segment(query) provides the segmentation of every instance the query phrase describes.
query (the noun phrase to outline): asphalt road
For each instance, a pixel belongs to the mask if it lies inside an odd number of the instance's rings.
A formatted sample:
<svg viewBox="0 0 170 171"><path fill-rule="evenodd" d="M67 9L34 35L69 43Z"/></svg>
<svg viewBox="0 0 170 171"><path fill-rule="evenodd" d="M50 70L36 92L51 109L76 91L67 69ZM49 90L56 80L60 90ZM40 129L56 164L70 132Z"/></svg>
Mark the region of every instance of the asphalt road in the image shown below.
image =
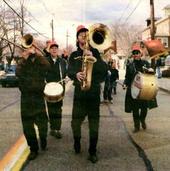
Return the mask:
<svg viewBox="0 0 170 171"><path fill-rule="evenodd" d="M82 153L79 155L75 155L73 149L73 143L71 127L70 123L71 121L72 97L73 93L73 88L71 84L68 84L68 89L64 100L62 129L63 137L60 141L48 135L48 151L44 152L40 152L40 154L36 160L29 163L22 170L50 171L81 170L92 171L90 170L123 171L142 171L147 170L166 171L170 171L170 160L169 156L170 150L170 136L169 132L170 128L170 119L169 115L170 111L169 99L170 95L162 91L159 91L157 96L159 107L148 112L147 121L148 130L144 131L142 130L137 134L132 134L133 126L132 115L130 114L124 113L124 97L125 93L119 85L117 95L113 95L114 99L112 104L101 105L101 116L98 149L99 162L94 165L87 160L88 154L87 152L88 148L88 123L86 119L82 126ZM20 91L16 88L0 88L0 144L0 156L1 158L16 141L22 133L22 129L20 117Z"/></svg>

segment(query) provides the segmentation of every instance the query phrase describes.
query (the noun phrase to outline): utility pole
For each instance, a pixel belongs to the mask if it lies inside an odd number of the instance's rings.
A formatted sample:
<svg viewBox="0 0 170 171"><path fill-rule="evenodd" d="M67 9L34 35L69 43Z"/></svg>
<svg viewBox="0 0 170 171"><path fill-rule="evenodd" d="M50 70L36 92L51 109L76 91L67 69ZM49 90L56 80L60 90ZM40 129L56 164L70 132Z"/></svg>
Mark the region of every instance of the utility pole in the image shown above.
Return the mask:
<svg viewBox="0 0 170 171"><path fill-rule="evenodd" d="M22 17L21 22L21 36L25 35L24 34L24 7L22 2L21 7L21 19Z"/></svg>
<svg viewBox="0 0 170 171"><path fill-rule="evenodd" d="M154 10L154 0L150 0L150 15L151 25L150 30L151 40L154 40L155 38L156 28L155 27L155 23Z"/></svg>
<svg viewBox="0 0 170 171"><path fill-rule="evenodd" d="M156 31L155 25L154 10L154 0L150 0L150 15L151 25L150 30L151 40L154 40L155 39L155 35ZM151 67L155 69L155 59L152 59L151 62Z"/></svg>
<svg viewBox="0 0 170 171"><path fill-rule="evenodd" d="M68 35L68 30L67 28L66 35L66 48L68 51L68 41L69 33Z"/></svg>
<svg viewBox="0 0 170 171"><path fill-rule="evenodd" d="M54 31L53 22L53 18L51 22L52 35L52 41L54 41Z"/></svg>

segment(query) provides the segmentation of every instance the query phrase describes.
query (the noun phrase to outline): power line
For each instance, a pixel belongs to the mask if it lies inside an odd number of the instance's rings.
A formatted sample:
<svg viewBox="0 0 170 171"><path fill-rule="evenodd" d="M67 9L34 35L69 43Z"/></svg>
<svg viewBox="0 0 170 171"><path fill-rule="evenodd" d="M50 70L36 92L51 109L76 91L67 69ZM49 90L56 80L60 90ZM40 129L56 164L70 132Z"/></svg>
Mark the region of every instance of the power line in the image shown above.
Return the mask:
<svg viewBox="0 0 170 171"><path fill-rule="evenodd" d="M45 10L50 14L51 14L51 12L47 7L43 0L39 2L43 3L42 4Z"/></svg>
<svg viewBox="0 0 170 171"><path fill-rule="evenodd" d="M135 7L125 20L124 23L124 25L127 21L137 8L141 2L141 0L139 0Z"/></svg>
<svg viewBox="0 0 170 171"><path fill-rule="evenodd" d="M3 0L6 5L20 18L25 22L23 23L25 23L31 28L35 31L40 35L46 38L49 38L45 36L33 27L26 21L13 9L6 1L7 0Z"/></svg>
<svg viewBox="0 0 170 171"><path fill-rule="evenodd" d="M123 11L122 14L118 20L119 22L121 20L125 12L129 7L132 0L129 0L129 2Z"/></svg>

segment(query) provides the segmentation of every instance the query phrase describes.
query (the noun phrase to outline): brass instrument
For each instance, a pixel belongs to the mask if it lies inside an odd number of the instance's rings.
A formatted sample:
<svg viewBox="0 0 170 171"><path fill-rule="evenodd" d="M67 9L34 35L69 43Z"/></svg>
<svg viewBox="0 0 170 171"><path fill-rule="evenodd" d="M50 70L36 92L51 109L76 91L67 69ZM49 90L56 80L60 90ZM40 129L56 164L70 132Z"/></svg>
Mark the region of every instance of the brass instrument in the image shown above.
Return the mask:
<svg viewBox="0 0 170 171"><path fill-rule="evenodd" d="M93 25L89 28L89 44L94 48L98 49L100 53L106 49L111 46L112 42L112 37L110 29L105 25L100 23L97 23Z"/></svg>
<svg viewBox="0 0 170 171"><path fill-rule="evenodd" d="M93 69L93 65L96 61L96 58L92 56L89 56L85 54L85 50L88 50L90 45L94 48L98 49L100 53L102 51L103 51L109 47L111 46L112 41L111 37L111 33L109 29L106 25L99 23L93 25L87 30L89 30L87 34L86 32L86 41L84 49L83 56L82 70L85 74L85 78L82 82L81 89L87 91L85 90L89 90L91 86L92 74Z"/></svg>
<svg viewBox="0 0 170 171"><path fill-rule="evenodd" d="M28 34L24 35L21 39L21 44L25 49L26 47L26 49L31 47L33 44L33 40L34 40L32 35L31 34Z"/></svg>
<svg viewBox="0 0 170 171"><path fill-rule="evenodd" d="M21 44L23 48L27 49L33 46L34 47L44 55L44 53L40 48L35 45L33 36L30 34L25 34L21 39Z"/></svg>
<svg viewBox="0 0 170 171"><path fill-rule="evenodd" d="M86 73L85 74L85 78L81 83L81 89L85 91L86 91L90 89L91 85L92 76L93 64L97 61L95 57L86 55L85 52L87 50L89 50L89 37L87 32L86 34L86 38L85 36L86 42L84 48L83 55L82 68L82 72Z"/></svg>
<svg viewBox="0 0 170 171"><path fill-rule="evenodd" d="M15 46L16 46L21 49L24 50L31 47L32 46L33 46L37 49L44 55L44 52L34 44L34 40L32 35L30 34L28 34L24 35L21 39L21 45L10 41L10 40L3 38L0 39L7 41L9 43L14 45Z"/></svg>

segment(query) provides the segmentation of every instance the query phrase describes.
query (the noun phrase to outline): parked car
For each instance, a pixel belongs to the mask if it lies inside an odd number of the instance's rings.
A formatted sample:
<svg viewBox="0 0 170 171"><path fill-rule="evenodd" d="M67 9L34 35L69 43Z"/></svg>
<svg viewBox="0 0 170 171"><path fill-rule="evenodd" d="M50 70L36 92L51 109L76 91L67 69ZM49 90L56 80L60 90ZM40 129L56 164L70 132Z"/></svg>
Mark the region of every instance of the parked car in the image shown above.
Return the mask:
<svg viewBox="0 0 170 171"><path fill-rule="evenodd" d="M0 77L0 84L3 86L1 87L14 86L18 86L18 79L15 73L16 69L16 65L11 65L8 67L6 67L4 74L3 73Z"/></svg>

